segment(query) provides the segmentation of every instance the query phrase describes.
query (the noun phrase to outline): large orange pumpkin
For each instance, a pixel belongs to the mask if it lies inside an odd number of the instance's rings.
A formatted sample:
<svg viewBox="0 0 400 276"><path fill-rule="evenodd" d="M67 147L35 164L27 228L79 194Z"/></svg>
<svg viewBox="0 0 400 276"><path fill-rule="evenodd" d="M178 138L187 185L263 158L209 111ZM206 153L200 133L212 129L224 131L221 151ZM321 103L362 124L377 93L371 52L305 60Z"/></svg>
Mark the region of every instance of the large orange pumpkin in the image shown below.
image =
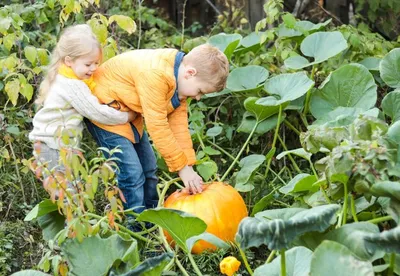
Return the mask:
<svg viewBox="0 0 400 276"><path fill-rule="evenodd" d="M225 241L233 241L241 220L248 215L247 209L243 199L239 193L234 188L228 184L218 182L214 182L207 185L203 185L203 192L199 194L190 194L187 189L177 191L170 195L164 203L164 207L184 211L200 218L207 224L206 232L213 234L221 239ZM205 241L201 240L193 246L192 253L198 254L205 250L216 250L215 246ZM172 243L172 237L165 231L166 238L169 243Z"/></svg>

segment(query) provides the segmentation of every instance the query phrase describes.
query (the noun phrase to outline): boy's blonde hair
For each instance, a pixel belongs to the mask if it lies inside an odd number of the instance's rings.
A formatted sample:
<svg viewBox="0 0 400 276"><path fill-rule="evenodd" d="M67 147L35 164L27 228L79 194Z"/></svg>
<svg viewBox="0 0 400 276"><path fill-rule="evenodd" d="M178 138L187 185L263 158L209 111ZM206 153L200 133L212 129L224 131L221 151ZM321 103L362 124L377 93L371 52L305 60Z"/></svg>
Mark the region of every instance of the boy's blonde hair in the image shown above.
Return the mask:
<svg viewBox="0 0 400 276"><path fill-rule="evenodd" d="M65 57L68 56L73 60L91 53L96 48L102 51L100 44L89 25L85 24L79 24L66 28L62 33L52 53L51 61L47 69L47 73L39 88L39 94L36 103L40 105L44 102L47 97L49 90L57 75L59 66L65 61Z"/></svg>
<svg viewBox="0 0 400 276"><path fill-rule="evenodd" d="M194 48L184 57L183 62L185 66L189 65L193 67L197 70L197 74L201 79L206 80L213 84L216 91L222 91L225 87L227 78L229 74L229 62L225 54L217 48L209 44L204 44Z"/></svg>

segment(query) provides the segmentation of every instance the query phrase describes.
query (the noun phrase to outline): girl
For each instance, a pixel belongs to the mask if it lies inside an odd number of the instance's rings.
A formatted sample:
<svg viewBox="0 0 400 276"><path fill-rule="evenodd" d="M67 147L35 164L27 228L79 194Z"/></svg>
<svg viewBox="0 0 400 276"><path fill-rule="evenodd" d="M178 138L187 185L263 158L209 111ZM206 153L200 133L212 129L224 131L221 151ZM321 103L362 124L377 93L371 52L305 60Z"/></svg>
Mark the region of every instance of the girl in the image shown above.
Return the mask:
<svg viewBox="0 0 400 276"><path fill-rule="evenodd" d="M62 34L52 54L52 58L45 78L41 84L36 104L43 105L33 118L33 129L29 135L29 139L34 142L36 158L42 164L47 163L48 170L65 171L64 165L59 165L60 150L65 144L61 141L74 141L74 147L79 146L79 140L83 127L82 121L84 117L108 125L123 124L134 120L134 112L121 112L109 106L100 104L97 99L91 92L95 85L92 76L98 67L102 55L101 46L88 25L82 24L66 28Z"/></svg>

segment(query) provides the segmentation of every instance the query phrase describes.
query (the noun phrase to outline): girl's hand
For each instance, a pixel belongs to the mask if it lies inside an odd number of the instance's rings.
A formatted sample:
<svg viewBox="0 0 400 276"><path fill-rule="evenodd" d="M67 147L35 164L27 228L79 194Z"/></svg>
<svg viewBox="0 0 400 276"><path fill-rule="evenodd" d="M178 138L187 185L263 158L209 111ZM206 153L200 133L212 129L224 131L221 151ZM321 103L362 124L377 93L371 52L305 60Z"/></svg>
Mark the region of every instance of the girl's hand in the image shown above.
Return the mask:
<svg viewBox="0 0 400 276"><path fill-rule="evenodd" d="M192 166L185 166L185 167L181 169L178 173L186 188L188 188L191 193L194 194L201 193L202 191L202 187L203 181L201 177L194 171Z"/></svg>

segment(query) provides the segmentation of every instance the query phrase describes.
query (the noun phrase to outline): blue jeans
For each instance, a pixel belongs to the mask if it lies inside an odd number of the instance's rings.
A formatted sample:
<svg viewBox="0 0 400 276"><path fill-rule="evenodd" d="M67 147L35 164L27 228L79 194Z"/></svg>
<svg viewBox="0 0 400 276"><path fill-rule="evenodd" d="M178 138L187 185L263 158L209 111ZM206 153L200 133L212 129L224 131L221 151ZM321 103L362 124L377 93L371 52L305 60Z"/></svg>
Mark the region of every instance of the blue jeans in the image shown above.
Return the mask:
<svg viewBox="0 0 400 276"><path fill-rule="evenodd" d="M138 143L133 143L125 137L119 135L105 130L98 127L85 118L86 126L93 137L99 146L111 149L118 147L122 150L122 153L116 153L112 156L118 158L117 163L119 170L117 174L118 185L122 192L125 198L124 208L129 209L133 208L134 213L140 213L144 210L150 208L156 208L158 201L158 196L156 187L158 180L156 173L157 169L156 158L153 150L149 141L147 133L143 131L143 135ZM133 125L133 130L137 132ZM106 151L105 156L108 157Z"/></svg>

